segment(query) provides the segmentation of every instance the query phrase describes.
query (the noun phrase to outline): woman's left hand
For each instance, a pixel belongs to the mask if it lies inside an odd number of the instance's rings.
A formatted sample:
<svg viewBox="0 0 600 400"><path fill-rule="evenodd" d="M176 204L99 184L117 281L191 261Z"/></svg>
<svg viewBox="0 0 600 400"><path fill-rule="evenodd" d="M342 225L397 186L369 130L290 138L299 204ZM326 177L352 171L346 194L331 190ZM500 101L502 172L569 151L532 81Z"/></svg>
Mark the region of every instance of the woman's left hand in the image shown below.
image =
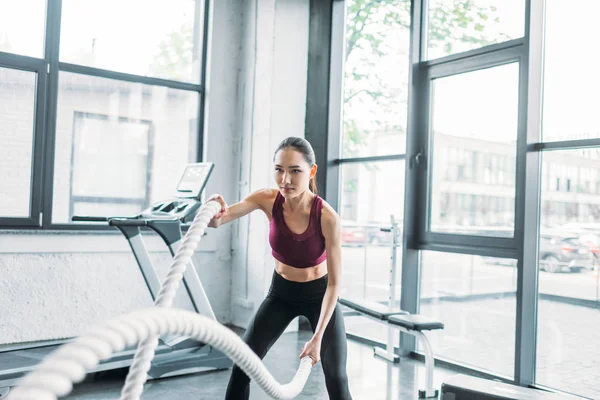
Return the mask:
<svg viewBox="0 0 600 400"><path fill-rule="evenodd" d="M301 359L307 356L311 357L313 366L320 361L321 343L321 339L313 337L310 341L306 342L303 348L299 358Z"/></svg>

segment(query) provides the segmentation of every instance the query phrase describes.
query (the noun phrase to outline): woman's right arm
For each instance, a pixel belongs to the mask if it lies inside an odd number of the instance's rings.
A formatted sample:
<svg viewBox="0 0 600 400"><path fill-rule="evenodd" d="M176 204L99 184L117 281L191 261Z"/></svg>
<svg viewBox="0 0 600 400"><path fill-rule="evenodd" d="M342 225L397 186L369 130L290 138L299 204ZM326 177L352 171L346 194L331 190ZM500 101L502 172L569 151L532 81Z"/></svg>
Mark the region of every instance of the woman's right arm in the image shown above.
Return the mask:
<svg viewBox="0 0 600 400"><path fill-rule="evenodd" d="M209 227L217 228L222 225L244 216L258 209L264 209L264 205L272 195L272 189L263 189L252 193L238 203L228 206L223 197L217 194L210 197L207 201L216 201L221 205L221 209L209 223Z"/></svg>

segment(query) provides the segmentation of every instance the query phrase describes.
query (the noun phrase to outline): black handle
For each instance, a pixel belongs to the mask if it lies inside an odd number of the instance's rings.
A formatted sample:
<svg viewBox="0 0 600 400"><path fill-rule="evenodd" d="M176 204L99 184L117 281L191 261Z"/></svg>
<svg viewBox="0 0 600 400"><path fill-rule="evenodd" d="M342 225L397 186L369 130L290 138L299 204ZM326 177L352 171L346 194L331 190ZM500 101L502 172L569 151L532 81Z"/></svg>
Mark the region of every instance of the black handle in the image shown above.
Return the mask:
<svg viewBox="0 0 600 400"><path fill-rule="evenodd" d="M109 225L114 226L147 226L147 220L137 219L124 219L114 218L109 220Z"/></svg>
<svg viewBox="0 0 600 400"><path fill-rule="evenodd" d="M109 220L108 217L90 216L73 216L71 221L76 221L95 222L106 222Z"/></svg>

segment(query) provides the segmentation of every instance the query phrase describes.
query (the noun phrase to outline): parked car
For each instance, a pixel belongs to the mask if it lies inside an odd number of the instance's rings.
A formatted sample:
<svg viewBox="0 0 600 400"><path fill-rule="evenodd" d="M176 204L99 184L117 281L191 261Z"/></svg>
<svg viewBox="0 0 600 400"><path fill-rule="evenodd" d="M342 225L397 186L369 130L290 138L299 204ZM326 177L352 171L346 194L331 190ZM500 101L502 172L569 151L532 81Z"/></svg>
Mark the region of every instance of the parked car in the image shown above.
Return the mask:
<svg viewBox="0 0 600 400"><path fill-rule="evenodd" d="M368 243L374 246L390 246L392 241L392 232L387 232L380 230L383 228L389 228L389 226L380 225L382 226L375 225L366 227L367 231Z"/></svg>
<svg viewBox="0 0 600 400"><path fill-rule="evenodd" d="M593 233L583 233L580 237L580 241L586 246L587 246L591 254L592 258L592 266L589 268L592 269L597 268L600 264L600 235Z"/></svg>
<svg viewBox="0 0 600 400"><path fill-rule="evenodd" d="M343 244L350 245L366 245L368 244L374 246L390 246L392 241L392 233L382 231L381 228L389 228L389 225L381 223L376 223L358 224L353 221L342 221L341 236Z"/></svg>
<svg viewBox="0 0 600 400"><path fill-rule="evenodd" d="M364 227L356 224L352 222L346 222L342 221L341 236L342 244L351 245L363 245L367 243L367 233Z"/></svg>
<svg viewBox="0 0 600 400"><path fill-rule="evenodd" d="M578 234L569 234L551 233L547 232L540 234L539 250L540 254L539 259L539 266L540 270L553 273L566 272L579 272L583 269L593 269L594 265L595 256L588 245L582 241ZM517 266L516 260L483 257L484 262L499 265L513 267Z"/></svg>
<svg viewBox="0 0 600 400"><path fill-rule="evenodd" d="M578 272L584 269L592 269L594 264L593 254L588 247L581 240L578 235L560 234L555 234L541 233L540 238L539 250L540 248L539 266L541 270L553 273L564 272Z"/></svg>

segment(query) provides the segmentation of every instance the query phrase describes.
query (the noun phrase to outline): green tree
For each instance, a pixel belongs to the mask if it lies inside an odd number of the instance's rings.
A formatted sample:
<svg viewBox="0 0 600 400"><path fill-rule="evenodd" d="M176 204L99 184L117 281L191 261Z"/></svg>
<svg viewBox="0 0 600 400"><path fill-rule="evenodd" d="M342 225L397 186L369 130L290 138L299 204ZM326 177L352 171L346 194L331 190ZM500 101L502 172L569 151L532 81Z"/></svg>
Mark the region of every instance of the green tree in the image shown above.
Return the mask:
<svg viewBox="0 0 600 400"><path fill-rule="evenodd" d="M158 51L150 68L150 75L162 78L176 80L187 81L191 78L192 70L192 61L194 43L193 36L193 27L187 24L181 26L179 30L171 32L160 44Z"/></svg>
<svg viewBox="0 0 600 400"><path fill-rule="evenodd" d="M344 116L344 127L343 156L348 157L355 156L361 147L365 145L369 137L376 132L381 135L405 133L405 119L399 118L395 121L380 116L404 114L406 109L406 84L399 88L392 88L378 68L385 57L394 56L404 61L404 65L399 65L399 73L408 68L408 34L410 27L410 0L349 0L347 7L345 90L345 109L350 110L354 107L369 107L376 110L377 115L367 127L362 125L348 111ZM498 18L493 18L495 7L485 8L479 7L471 0L442 0L430 11L428 32L430 49L441 49L444 54L454 53L456 44L470 44L475 48L507 39L506 35L497 34L493 25L499 22ZM405 39L399 43L398 38L398 31L402 31Z"/></svg>

